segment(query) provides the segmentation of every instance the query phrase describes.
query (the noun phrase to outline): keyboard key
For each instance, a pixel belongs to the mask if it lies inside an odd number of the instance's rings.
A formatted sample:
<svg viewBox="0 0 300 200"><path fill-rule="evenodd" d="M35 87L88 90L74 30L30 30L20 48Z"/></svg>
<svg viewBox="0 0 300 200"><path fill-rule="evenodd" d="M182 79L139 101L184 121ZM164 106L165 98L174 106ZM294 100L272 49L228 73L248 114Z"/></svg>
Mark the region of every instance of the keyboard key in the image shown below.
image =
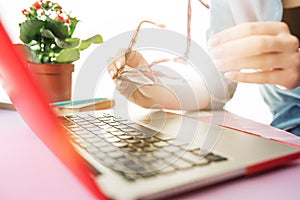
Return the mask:
<svg viewBox="0 0 300 200"><path fill-rule="evenodd" d="M166 174L175 172L177 169L175 167L168 165L167 166L160 169L159 172L162 174Z"/></svg>
<svg viewBox="0 0 300 200"><path fill-rule="evenodd" d="M112 143L112 145L119 148L126 147L128 146L128 143L122 142L114 142L116 143Z"/></svg>
<svg viewBox="0 0 300 200"><path fill-rule="evenodd" d="M116 136L126 135L127 134L122 131L115 131L110 133L113 135Z"/></svg>
<svg viewBox="0 0 300 200"><path fill-rule="evenodd" d="M125 139L123 140L130 139L134 139L134 137L130 135L121 135L117 136L121 139Z"/></svg>
<svg viewBox="0 0 300 200"><path fill-rule="evenodd" d="M96 152L92 155L94 155L101 160L103 160L106 156L106 154L102 152L98 151L99 152Z"/></svg>
<svg viewBox="0 0 300 200"><path fill-rule="evenodd" d="M163 148L163 149L171 153L180 151L180 148L176 146L170 145Z"/></svg>
<svg viewBox="0 0 300 200"><path fill-rule="evenodd" d="M144 134L140 132L136 131L131 131L133 132L128 132L129 135L139 137L140 138L144 136Z"/></svg>
<svg viewBox="0 0 300 200"><path fill-rule="evenodd" d="M204 157L213 162L217 162L227 160L226 158L215 154L210 153L208 154Z"/></svg>
<svg viewBox="0 0 300 200"><path fill-rule="evenodd" d="M99 151L98 148L95 147L90 145L86 145L86 149L88 152L94 154L92 153L97 153Z"/></svg>
<svg viewBox="0 0 300 200"><path fill-rule="evenodd" d="M118 138L113 136L109 136L111 137L106 137L105 140L110 143L116 143L121 141L122 140Z"/></svg>
<svg viewBox="0 0 300 200"><path fill-rule="evenodd" d="M103 141L99 141L92 144L94 145L94 146L98 148L101 148L105 146L111 146L107 144L107 143Z"/></svg>
<svg viewBox="0 0 300 200"><path fill-rule="evenodd" d="M166 134L157 133L159 134L157 134L154 136L152 137L154 137L161 141L169 141L174 139L174 137Z"/></svg>
<svg viewBox="0 0 300 200"><path fill-rule="evenodd" d="M161 151L157 151L153 152L153 155L158 158L163 158L171 156L172 155L168 152L164 151L159 150Z"/></svg>
<svg viewBox="0 0 300 200"><path fill-rule="evenodd" d="M106 125L106 123L102 122L98 122L100 121L92 123L96 126L97 126L101 127Z"/></svg>
<svg viewBox="0 0 300 200"><path fill-rule="evenodd" d="M128 139L126 139L126 142L129 144L133 144L140 143L140 140L138 139L136 139L132 137Z"/></svg>
<svg viewBox="0 0 300 200"><path fill-rule="evenodd" d="M105 129L106 131L111 133L114 132L118 132L120 130L113 127L109 127Z"/></svg>
<svg viewBox="0 0 300 200"><path fill-rule="evenodd" d="M161 169L166 167L170 164L168 164L162 160L155 159L157 160L153 162L151 162L149 163L151 167L153 167L154 170L161 170Z"/></svg>
<svg viewBox="0 0 300 200"><path fill-rule="evenodd" d="M152 172L142 172L144 173L140 173L139 175L145 178L149 178L155 176L156 174Z"/></svg>
<svg viewBox="0 0 300 200"><path fill-rule="evenodd" d="M182 169L187 169L193 167L193 164L190 163L186 161L179 158L179 160L178 158L175 162L171 163L172 166L179 170Z"/></svg>
<svg viewBox="0 0 300 200"><path fill-rule="evenodd" d="M114 146L110 145L105 145L107 146L103 146L99 147L100 150L105 153L115 151L116 149Z"/></svg>
<svg viewBox="0 0 300 200"><path fill-rule="evenodd" d="M120 123L120 124L113 126L116 128L125 132L125 130L123 129L128 128L128 126L124 124ZM132 129L131 128L131 130L132 130Z"/></svg>
<svg viewBox="0 0 300 200"><path fill-rule="evenodd" d="M153 143L161 141L160 140L154 137L151 137L147 138L143 141L150 143Z"/></svg>
<svg viewBox="0 0 300 200"><path fill-rule="evenodd" d="M135 181L140 178L142 177L138 174L136 173L125 173L127 174L124 173L123 175L128 181L133 182L131 181Z"/></svg>
<svg viewBox="0 0 300 200"><path fill-rule="evenodd" d="M91 133L88 133L80 135L81 137L82 138L86 139L91 138L95 138L95 135Z"/></svg>
<svg viewBox="0 0 300 200"><path fill-rule="evenodd" d="M90 137L92 138L87 138L86 141L90 143L94 143L102 141L99 137Z"/></svg>
<svg viewBox="0 0 300 200"><path fill-rule="evenodd" d="M161 148L169 145L170 144L165 141L157 141L159 142L154 142L153 145L159 148Z"/></svg>
<svg viewBox="0 0 300 200"><path fill-rule="evenodd" d="M152 145L148 146L147 146L142 149L146 152L152 152L157 150L158 148Z"/></svg>
<svg viewBox="0 0 300 200"><path fill-rule="evenodd" d="M205 158L205 157L191 153L192 152L186 152L183 157L183 159L192 164L196 166L199 165L204 165L209 164L210 161Z"/></svg>
<svg viewBox="0 0 300 200"><path fill-rule="evenodd" d="M107 166L114 166L115 162L116 164L116 159L112 158L106 156L106 157L101 158L101 163L102 163Z"/></svg>
<svg viewBox="0 0 300 200"><path fill-rule="evenodd" d="M124 156L124 153L121 151L115 150L117 151L114 151L107 153L107 156L113 158L119 158Z"/></svg>

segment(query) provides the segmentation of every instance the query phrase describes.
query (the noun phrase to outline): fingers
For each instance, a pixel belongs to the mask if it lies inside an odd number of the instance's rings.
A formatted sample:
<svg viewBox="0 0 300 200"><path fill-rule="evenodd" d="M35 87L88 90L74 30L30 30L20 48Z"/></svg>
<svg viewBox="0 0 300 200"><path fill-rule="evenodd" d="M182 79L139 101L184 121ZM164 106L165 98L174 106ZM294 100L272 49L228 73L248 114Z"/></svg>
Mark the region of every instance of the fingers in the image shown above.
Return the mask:
<svg viewBox="0 0 300 200"><path fill-rule="evenodd" d="M148 64L147 63L147 62L144 58L139 52L135 51L129 52L130 53L125 53L125 51L122 51L118 56L112 59L107 68L108 72L112 79L116 79L118 77L118 73L125 68L125 66L131 67L132 68L136 68L140 66Z"/></svg>
<svg viewBox="0 0 300 200"><path fill-rule="evenodd" d="M251 36L244 38L231 41L215 47L211 51L211 55L215 60L222 59L231 59L250 56L279 52L296 52L299 46L299 42L296 37L288 34L280 34L275 36L267 35L257 35Z"/></svg>
<svg viewBox="0 0 300 200"><path fill-rule="evenodd" d="M247 37L254 35L269 35L274 36L279 34L282 33L290 34L289 28L288 27L285 23L275 22L253 22L249 23L244 23L225 30L221 32L216 34L209 39L208 45L212 47L234 40Z"/></svg>
<svg viewBox="0 0 300 200"><path fill-rule="evenodd" d="M235 82L239 82L256 83L266 84L269 83L271 84L275 82L275 76L279 74L283 71L278 69L278 70L265 71L253 72L241 72L235 71L227 72L223 75L227 78Z"/></svg>
<svg viewBox="0 0 300 200"><path fill-rule="evenodd" d="M235 71L227 72L223 75L227 78L235 82L255 83L262 84L276 84L284 87L287 89L293 89L299 86L300 84L300 71L299 67L294 69L290 68L286 70L278 69L271 70L267 71L251 72L252 73L239 72Z"/></svg>
<svg viewBox="0 0 300 200"><path fill-rule="evenodd" d="M134 68L138 67L142 65L146 65L147 63L147 62L144 58L140 53L136 51L133 51L126 54L126 65L132 68Z"/></svg>
<svg viewBox="0 0 300 200"><path fill-rule="evenodd" d="M291 35L288 27L285 23L277 22L251 22L235 26L217 34L209 41L210 48L210 52L214 62L219 70L225 72L227 78L236 82L241 82L267 84L275 84L283 86L289 89L294 88L300 85L299 77L300 75L300 64L299 41L295 36ZM250 69L255 72L245 73L244 69Z"/></svg>
<svg viewBox="0 0 300 200"><path fill-rule="evenodd" d="M112 79L113 79L117 78L119 70L123 68L125 64L125 60L124 53L123 55L113 58L109 64L107 68L109 74Z"/></svg>
<svg viewBox="0 0 300 200"><path fill-rule="evenodd" d="M266 70L282 68L288 68L293 66L297 66L299 61L299 54L296 52L292 53L275 53L265 54L254 56L243 57L239 57L235 59L218 59L214 60L215 63L220 71L238 71L244 69L249 69Z"/></svg>

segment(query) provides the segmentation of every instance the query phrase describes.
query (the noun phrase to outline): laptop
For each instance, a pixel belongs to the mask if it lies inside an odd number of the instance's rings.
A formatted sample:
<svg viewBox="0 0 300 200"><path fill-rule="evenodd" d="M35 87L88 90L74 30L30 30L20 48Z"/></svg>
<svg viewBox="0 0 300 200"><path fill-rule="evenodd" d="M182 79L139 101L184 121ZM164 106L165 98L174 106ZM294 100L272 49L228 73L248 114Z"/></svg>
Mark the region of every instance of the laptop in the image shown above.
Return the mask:
<svg viewBox="0 0 300 200"><path fill-rule="evenodd" d="M160 199L193 189L207 186L237 177L251 175L283 164L300 158L300 149L290 145L203 122L176 114L155 110L144 115L139 116L135 119L128 119L116 116L112 113L102 111L75 113L69 115L55 116L44 94L32 80L23 63L13 49L12 44L4 28L0 22L0 78L1 82L16 108L25 121L36 134L53 152L80 180L98 199ZM206 140L208 135L218 136L213 142Z"/></svg>

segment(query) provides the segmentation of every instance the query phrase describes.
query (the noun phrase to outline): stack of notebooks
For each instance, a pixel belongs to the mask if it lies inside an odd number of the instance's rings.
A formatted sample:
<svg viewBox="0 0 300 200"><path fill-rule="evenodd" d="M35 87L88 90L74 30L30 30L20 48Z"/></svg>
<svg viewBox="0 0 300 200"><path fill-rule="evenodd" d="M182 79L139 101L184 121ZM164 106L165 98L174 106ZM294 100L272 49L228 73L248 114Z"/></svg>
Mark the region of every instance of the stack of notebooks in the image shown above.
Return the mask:
<svg viewBox="0 0 300 200"><path fill-rule="evenodd" d="M13 110L15 110L15 108L12 103L7 102L0 100L0 109Z"/></svg>
<svg viewBox="0 0 300 200"><path fill-rule="evenodd" d="M76 112L83 112L87 111L100 110L112 108L114 105L114 100L105 98L97 98L95 99L89 99L73 101L66 101L54 103L51 104L54 109L59 115L71 113Z"/></svg>
<svg viewBox="0 0 300 200"><path fill-rule="evenodd" d="M2 86L0 84L0 109L16 110L15 109L15 108L10 100Z"/></svg>
<svg viewBox="0 0 300 200"><path fill-rule="evenodd" d="M52 103L51 105L56 113L59 115L71 113L76 112L82 112L95 110L99 110L108 109L114 107L115 102L111 99L103 98L98 98L94 99L89 99L74 101L67 101ZM10 100L2 99L1 97L0 102L0 109L12 110L16 110L14 106Z"/></svg>

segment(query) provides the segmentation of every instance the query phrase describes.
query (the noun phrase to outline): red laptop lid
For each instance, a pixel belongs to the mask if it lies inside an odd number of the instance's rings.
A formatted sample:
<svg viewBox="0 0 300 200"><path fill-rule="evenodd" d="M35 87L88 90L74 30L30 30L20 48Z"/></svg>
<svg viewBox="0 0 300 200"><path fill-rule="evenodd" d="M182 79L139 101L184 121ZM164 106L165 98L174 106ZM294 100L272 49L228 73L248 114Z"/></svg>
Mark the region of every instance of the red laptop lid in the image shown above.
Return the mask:
<svg viewBox="0 0 300 200"><path fill-rule="evenodd" d="M35 85L19 55L14 51L12 43L3 26L0 20L0 81L17 110L27 124L35 133L53 152L57 157L75 173L82 183L87 187L100 199L105 199L105 196L102 194L91 175L91 171L88 165L78 153L74 149L72 145L69 141L65 132L59 124L57 118L50 107L49 103L41 90Z"/></svg>

